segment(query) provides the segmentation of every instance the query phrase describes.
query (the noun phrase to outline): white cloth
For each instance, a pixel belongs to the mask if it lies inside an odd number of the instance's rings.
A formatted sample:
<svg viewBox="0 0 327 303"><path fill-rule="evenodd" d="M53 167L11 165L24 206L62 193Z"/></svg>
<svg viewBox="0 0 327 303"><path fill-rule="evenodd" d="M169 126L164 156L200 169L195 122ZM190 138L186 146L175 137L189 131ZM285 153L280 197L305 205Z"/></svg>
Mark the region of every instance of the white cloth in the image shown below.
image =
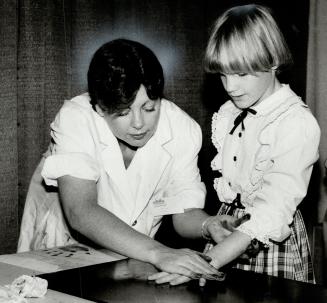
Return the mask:
<svg viewBox="0 0 327 303"><path fill-rule="evenodd" d="M48 283L47 280L38 277L34 277L26 275L22 275L14 280L11 284L3 286L0 285L0 303L25 303L29 302L24 298L39 298L44 297L47 292Z"/></svg>
<svg viewBox="0 0 327 303"><path fill-rule="evenodd" d="M11 284L5 286L9 289L14 293L22 297L35 298L40 298L45 296L47 292L48 286L48 281L42 278L26 275L21 275L21 276L15 279Z"/></svg>
<svg viewBox="0 0 327 303"><path fill-rule="evenodd" d="M240 110L230 101L226 102L213 116L212 125L212 140L218 152L212 163L212 170L218 170L223 176L215 179L214 186L221 202L231 203L239 192L246 212L251 214L251 220L238 227L239 230L269 245L269 240L282 241L290 235L290 225L297 207L306 194L314 163L318 158L318 148L320 137L320 130L318 124L306 105L302 101L287 85L283 85L279 90L252 108L258 112L254 115L249 112L244 122L245 129L243 132L240 124L232 135L228 134L233 127L235 118L240 114Z"/></svg>
<svg viewBox="0 0 327 303"><path fill-rule="evenodd" d="M7 287L3 286L0 285L0 303L28 303L26 299L23 297L18 295Z"/></svg>
<svg viewBox="0 0 327 303"><path fill-rule="evenodd" d="M57 187L57 178L64 175L70 175L82 179L93 180L97 183L98 204L113 213L135 229L152 237L159 227L163 215L178 213L183 213L186 208L203 208L206 193L204 185L201 181L197 164L198 154L201 147L202 139L201 129L197 123L178 107L168 100L161 100L160 116L156 132L146 145L138 149L129 167L125 168L121 152L117 140L112 133L104 119L93 110L89 102L89 94L84 94L65 102L51 126L51 136L54 143L51 147L51 154L46 158L42 171L42 175L47 185ZM35 230L42 229L34 225L36 221L40 222L46 212L42 211L41 215L36 212L44 206L37 205L40 201L33 200L30 186L29 193L24 212L20 238L19 251L37 249L29 245L34 242ZM62 232L62 239L59 235L49 243L53 246L73 240L68 236L66 227L61 215L55 217L50 213L45 221L53 220L52 228L56 225ZM47 242L40 245L48 247ZM46 234L52 233L50 229Z"/></svg>

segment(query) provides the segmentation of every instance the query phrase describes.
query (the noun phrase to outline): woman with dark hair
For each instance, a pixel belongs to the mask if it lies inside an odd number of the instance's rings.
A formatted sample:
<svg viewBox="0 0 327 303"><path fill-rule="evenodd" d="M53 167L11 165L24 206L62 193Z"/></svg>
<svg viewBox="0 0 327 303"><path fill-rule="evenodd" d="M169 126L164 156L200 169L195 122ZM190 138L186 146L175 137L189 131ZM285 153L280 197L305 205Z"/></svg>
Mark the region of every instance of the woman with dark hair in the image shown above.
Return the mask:
<svg viewBox="0 0 327 303"><path fill-rule="evenodd" d="M174 227L181 236L195 238L213 234L214 239L228 235L238 221L229 216L210 217L203 211L206 189L200 178L197 160L202 138L200 126L175 104L163 98L164 79L161 65L151 50L138 42L122 39L117 39L103 45L94 55L88 71L88 84L89 92L65 102L51 125L52 142L48 154L41 162L32 180L24 212L18 250L23 251L77 243L68 228L77 231L98 245L123 255L150 263L163 271L185 275L189 277L212 276L218 273L201 253L186 249L171 249L152 239L160 225L163 215L172 214ZM42 183L43 179L48 186L58 187L58 191L46 192Z"/></svg>

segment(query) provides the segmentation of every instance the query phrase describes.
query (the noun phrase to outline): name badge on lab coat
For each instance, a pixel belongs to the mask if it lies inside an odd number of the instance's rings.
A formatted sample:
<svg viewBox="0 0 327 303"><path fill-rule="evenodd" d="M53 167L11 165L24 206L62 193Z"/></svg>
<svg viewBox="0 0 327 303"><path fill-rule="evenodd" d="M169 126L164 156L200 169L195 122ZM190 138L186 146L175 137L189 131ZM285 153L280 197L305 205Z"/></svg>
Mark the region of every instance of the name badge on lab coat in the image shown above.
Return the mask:
<svg viewBox="0 0 327 303"><path fill-rule="evenodd" d="M183 207L179 206L177 201L172 201L171 198L159 198L152 201L153 216L160 216L172 214L183 213L184 211Z"/></svg>

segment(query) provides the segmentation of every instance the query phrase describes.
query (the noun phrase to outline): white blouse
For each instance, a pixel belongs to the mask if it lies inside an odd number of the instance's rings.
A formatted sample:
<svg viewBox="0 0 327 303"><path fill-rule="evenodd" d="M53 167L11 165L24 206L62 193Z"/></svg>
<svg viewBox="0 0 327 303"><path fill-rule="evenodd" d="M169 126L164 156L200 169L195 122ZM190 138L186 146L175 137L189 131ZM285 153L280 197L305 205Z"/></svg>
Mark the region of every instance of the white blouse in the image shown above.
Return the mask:
<svg viewBox="0 0 327 303"><path fill-rule="evenodd" d="M221 202L231 203L239 192L246 212L251 214L251 220L241 225L238 230L269 245L269 239L276 241L282 241L288 237L290 233L289 225L293 222L293 216L299 204L305 196L311 175L314 162L318 159L318 148L320 137L320 129L315 119L308 108L298 96L292 91L288 85L284 85L279 90L252 108L258 113L254 114L249 113L244 121L245 130L243 132L240 124L234 131L233 135L229 134L234 125L234 121L241 111L230 101L226 102L213 116L212 123L212 141L218 152L212 163L212 169L220 172L222 177L214 179L214 187Z"/></svg>

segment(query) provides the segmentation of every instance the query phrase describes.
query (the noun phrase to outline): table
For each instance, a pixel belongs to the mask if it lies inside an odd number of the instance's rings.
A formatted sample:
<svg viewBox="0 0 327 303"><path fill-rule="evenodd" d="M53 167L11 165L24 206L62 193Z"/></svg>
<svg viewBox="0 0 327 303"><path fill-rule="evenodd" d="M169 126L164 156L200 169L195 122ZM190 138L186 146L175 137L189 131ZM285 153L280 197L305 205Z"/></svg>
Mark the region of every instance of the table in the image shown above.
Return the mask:
<svg viewBox="0 0 327 303"><path fill-rule="evenodd" d="M106 263L124 258L126 258L104 249L100 250L95 250L87 246L80 244L61 247L56 247L49 249L12 254L0 255L0 285L3 286L12 283L13 280L22 275L38 275L43 273L56 272L69 269L82 267L95 264ZM32 298L27 301L30 303L61 303L65 302L74 303L80 303L91 302L78 297L76 297L50 289L49 288L46 296L42 298Z"/></svg>
<svg viewBox="0 0 327 303"><path fill-rule="evenodd" d="M157 272L152 265L131 259L126 259L118 261L79 268L53 273L40 275L40 277L47 279L49 283L49 288L83 298L97 302L140 302L144 303L151 302L161 303L188 302L194 302L244 303L261 302L274 303L278 302L293 303L327 303L327 287L278 278L237 270L230 270L224 282L209 281L203 289L199 287L197 281L192 281L188 284L171 287L167 285L156 285L152 282L148 282L146 278L150 273Z"/></svg>
<svg viewBox="0 0 327 303"><path fill-rule="evenodd" d="M42 298L32 298L28 299L28 303L67 303L65 302L74 303L91 303L91 301L77 297L61 292L56 291L54 290L48 289L46 296ZM22 275L33 275L37 274L37 271L10 264L4 263L0 261L0 285L5 286L3 285L9 284L16 278Z"/></svg>

